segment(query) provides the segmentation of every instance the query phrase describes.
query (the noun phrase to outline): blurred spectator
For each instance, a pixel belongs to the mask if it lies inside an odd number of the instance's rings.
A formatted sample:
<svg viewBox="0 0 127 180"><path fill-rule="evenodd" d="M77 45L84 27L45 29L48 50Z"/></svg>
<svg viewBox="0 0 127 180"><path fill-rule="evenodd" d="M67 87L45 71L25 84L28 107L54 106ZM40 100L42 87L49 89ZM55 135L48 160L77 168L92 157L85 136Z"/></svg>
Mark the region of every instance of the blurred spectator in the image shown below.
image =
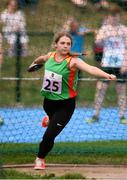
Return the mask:
<svg viewBox="0 0 127 180"><path fill-rule="evenodd" d="M100 28L97 34L96 38L96 42L99 46L99 44L103 45L103 54L102 61L101 65L103 70L108 73L116 75L117 79L116 86L116 91L118 96L118 100L120 119L120 123L123 124L127 124L127 121L125 117L126 105L126 85L125 81L127 70L127 27L121 24L120 22L121 18L121 14L119 9L111 9L107 17L107 20L105 25ZM97 84L95 98L95 104L94 108L95 108L94 116L90 119L86 123L90 123L97 122L99 119L100 109L101 109L105 94L107 89L109 85L109 81L98 81Z"/></svg>
<svg viewBox="0 0 127 180"><path fill-rule="evenodd" d="M66 22L65 22L63 26L63 30L64 30L70 33L72 37L73 41L73 46L72 44L71 52L84 53L85 51L85 38L84 38L86 34L90 33L94 33L95 31L96 30L89 29L83 26L80 26L80 23L75 19L73 17L69 17Z"/></svg>
<svg viewBox="0 0 127 180"><path fill-rule="evenodd" d="M87 0L71 0L73 4L74 4L79 7L85 7L87 4Z"/></svg>
<svg viewBox="0 0 127 180"><path fill-rule="evenodd" d="M94 33L95 31L91 29L89 29L83 26L80 26L80 24L77 20L72 17L69 17L67 21L64 23L63 28L63 29L71 34L73 41L72 47L71 48L71 52L82 53L80 54L85 53L85 35L89 33ZM84 60L84 56L81 55L80 58ZM79 73L79 78L80 76L80 71Z"/></svg>
<svg viewBox="0 0 127 180"><path fill-rule="evenodd" d="M9 45L8 55L10 56L14 56L16 52L15 51L15 47L17 38L16 33L19 32L20 34L20 40L22 47L22 56L26 56L28 52L27 43L28 45L28 37L26 33L26 23L24 13L18 8L18 4L17 0L9 0L7 4L7 9L4 10L1 14L0 18L3 25L3 29L2 30L7 41Z"/></svg>
<svg viewBox="0 0 127 180"><path fill-rule="evenodd" d="M103 43L96 44L98 43L94 42L94 47L93 48L94 54L94 58L96 65L96 66L100 68L101 67L101 63L103 55ZM104 16L104 18L101 24L100 28L104 27L107 23L107 16L108 15ZM98 32L99 31L96 31L96 35Z"/></svg>

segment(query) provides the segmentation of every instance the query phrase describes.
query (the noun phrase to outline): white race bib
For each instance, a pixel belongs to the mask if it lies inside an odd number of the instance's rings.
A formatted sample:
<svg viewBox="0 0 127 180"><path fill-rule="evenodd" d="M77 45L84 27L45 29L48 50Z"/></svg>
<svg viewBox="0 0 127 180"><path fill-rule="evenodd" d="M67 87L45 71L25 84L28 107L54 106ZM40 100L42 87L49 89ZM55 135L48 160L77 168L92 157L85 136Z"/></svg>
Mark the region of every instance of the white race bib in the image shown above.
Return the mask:
<svg viewBox="0 0 127 180"><path fill-rule="evenodd" d="M45 91L52 92L57 94L61 94L62 88L62 75L60 75L51 71L45 70L44 78L43 81L42 90Z"/></svg>

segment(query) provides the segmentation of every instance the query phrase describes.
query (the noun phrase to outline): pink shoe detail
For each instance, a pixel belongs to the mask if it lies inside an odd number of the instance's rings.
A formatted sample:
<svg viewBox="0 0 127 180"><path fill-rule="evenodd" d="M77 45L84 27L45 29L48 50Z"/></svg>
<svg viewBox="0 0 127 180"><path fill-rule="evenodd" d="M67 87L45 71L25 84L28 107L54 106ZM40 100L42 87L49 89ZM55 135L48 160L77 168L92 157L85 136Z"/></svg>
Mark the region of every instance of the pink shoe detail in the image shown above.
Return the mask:
<svg viewBox="0 0 127 180"><path fill-rule="evenodd" d="M45 160L37 157L35 161L35 164L34 169L37 170L44 170L45 168Z"/></svg>

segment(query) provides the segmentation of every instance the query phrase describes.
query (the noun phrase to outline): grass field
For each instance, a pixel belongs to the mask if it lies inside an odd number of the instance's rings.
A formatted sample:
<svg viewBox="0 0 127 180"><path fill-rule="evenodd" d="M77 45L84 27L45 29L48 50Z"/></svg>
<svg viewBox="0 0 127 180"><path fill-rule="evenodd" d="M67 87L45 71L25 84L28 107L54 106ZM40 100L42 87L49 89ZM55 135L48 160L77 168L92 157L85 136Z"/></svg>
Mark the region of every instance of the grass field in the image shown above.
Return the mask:
<svg viewBox="0 0 127 180"><path fill-rule="evenodd" d="M42 175L38 175L34 174L34 175L32 174L30 175L26 173L22 173L15 170L3 170L1 171L0 172L0 178L3 179L86 179L85 177L78 173L71 174L70 172L70 174L66 174L62 176L57 176L53 173L43 175L42 173Z"/></svg>
<svg viewBox="0 0 127 180"><path fill-rule="evenodd" d="M127 141L102 141L98 142L92 142L66 143L56 143L53 149L49 155L46 159L47 163L54 163L83 164L105 164L123 165L127 164ZM2 154L0 161L1 164L18 164L33 163L35 158L38 151L38 144L26 144L28 143L22 144L17 144L13 143L15 144L1 144L0 147L0 154Z"/></svg>
<svg viewBox="0 0 127 180"><path fill-rule="evenodd" d="M127 142L125 141L105 141L103 142L93 142L71 143L56 143L55 146L46 159L46 163L50 164L73 164L73 165L77 164L102 165L106 167L106 165L115 165L126 165L127 163ZM0 166L4 165L5 164L11 165L20 164L33 164L37 153L38 145L36 144L28 144L24 143L26 144L1 144L0 147L0 154L2 155L0 161ZM49 171L41 172L39 174L33 171L32 175L31 173L31 169L33 169L32 167L27 170L28 171L22 172L18 169L12 168L8 170L9 169L1 169L0 167L0 178L3 179L58 179L88 179L83 175L78 172L78 168L75 168L76 171L72 173L66 173L66 169L64 175L60 176L56 175L56 171L52 170L53 174ZM91 180L96 180L96 178L92 178ZM103 175L102 173L102 177L103 179Z"/></svg>

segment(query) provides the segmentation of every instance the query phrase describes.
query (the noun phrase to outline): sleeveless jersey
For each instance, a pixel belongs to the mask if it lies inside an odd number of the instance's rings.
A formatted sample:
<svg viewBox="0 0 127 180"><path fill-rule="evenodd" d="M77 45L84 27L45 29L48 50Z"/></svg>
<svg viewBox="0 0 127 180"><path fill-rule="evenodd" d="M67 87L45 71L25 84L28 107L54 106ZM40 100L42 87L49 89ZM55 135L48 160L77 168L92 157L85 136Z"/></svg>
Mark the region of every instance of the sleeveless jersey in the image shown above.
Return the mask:
<svg viewBox="0 0 127 180"><path fill-rule="evenodd" d="M72 69L72 71L69 67L69 64L72 58L72 56L69 56L61 62L60 63L56 62L55 58L56 52L51 52L50 56L46 63L45 64L45 68L43 82L41 91L41 95L46 97L47 99L56 100L62 100L72 98L76 96L77 94L76 90L77 88L78 73L76 69Z"/></svg>

